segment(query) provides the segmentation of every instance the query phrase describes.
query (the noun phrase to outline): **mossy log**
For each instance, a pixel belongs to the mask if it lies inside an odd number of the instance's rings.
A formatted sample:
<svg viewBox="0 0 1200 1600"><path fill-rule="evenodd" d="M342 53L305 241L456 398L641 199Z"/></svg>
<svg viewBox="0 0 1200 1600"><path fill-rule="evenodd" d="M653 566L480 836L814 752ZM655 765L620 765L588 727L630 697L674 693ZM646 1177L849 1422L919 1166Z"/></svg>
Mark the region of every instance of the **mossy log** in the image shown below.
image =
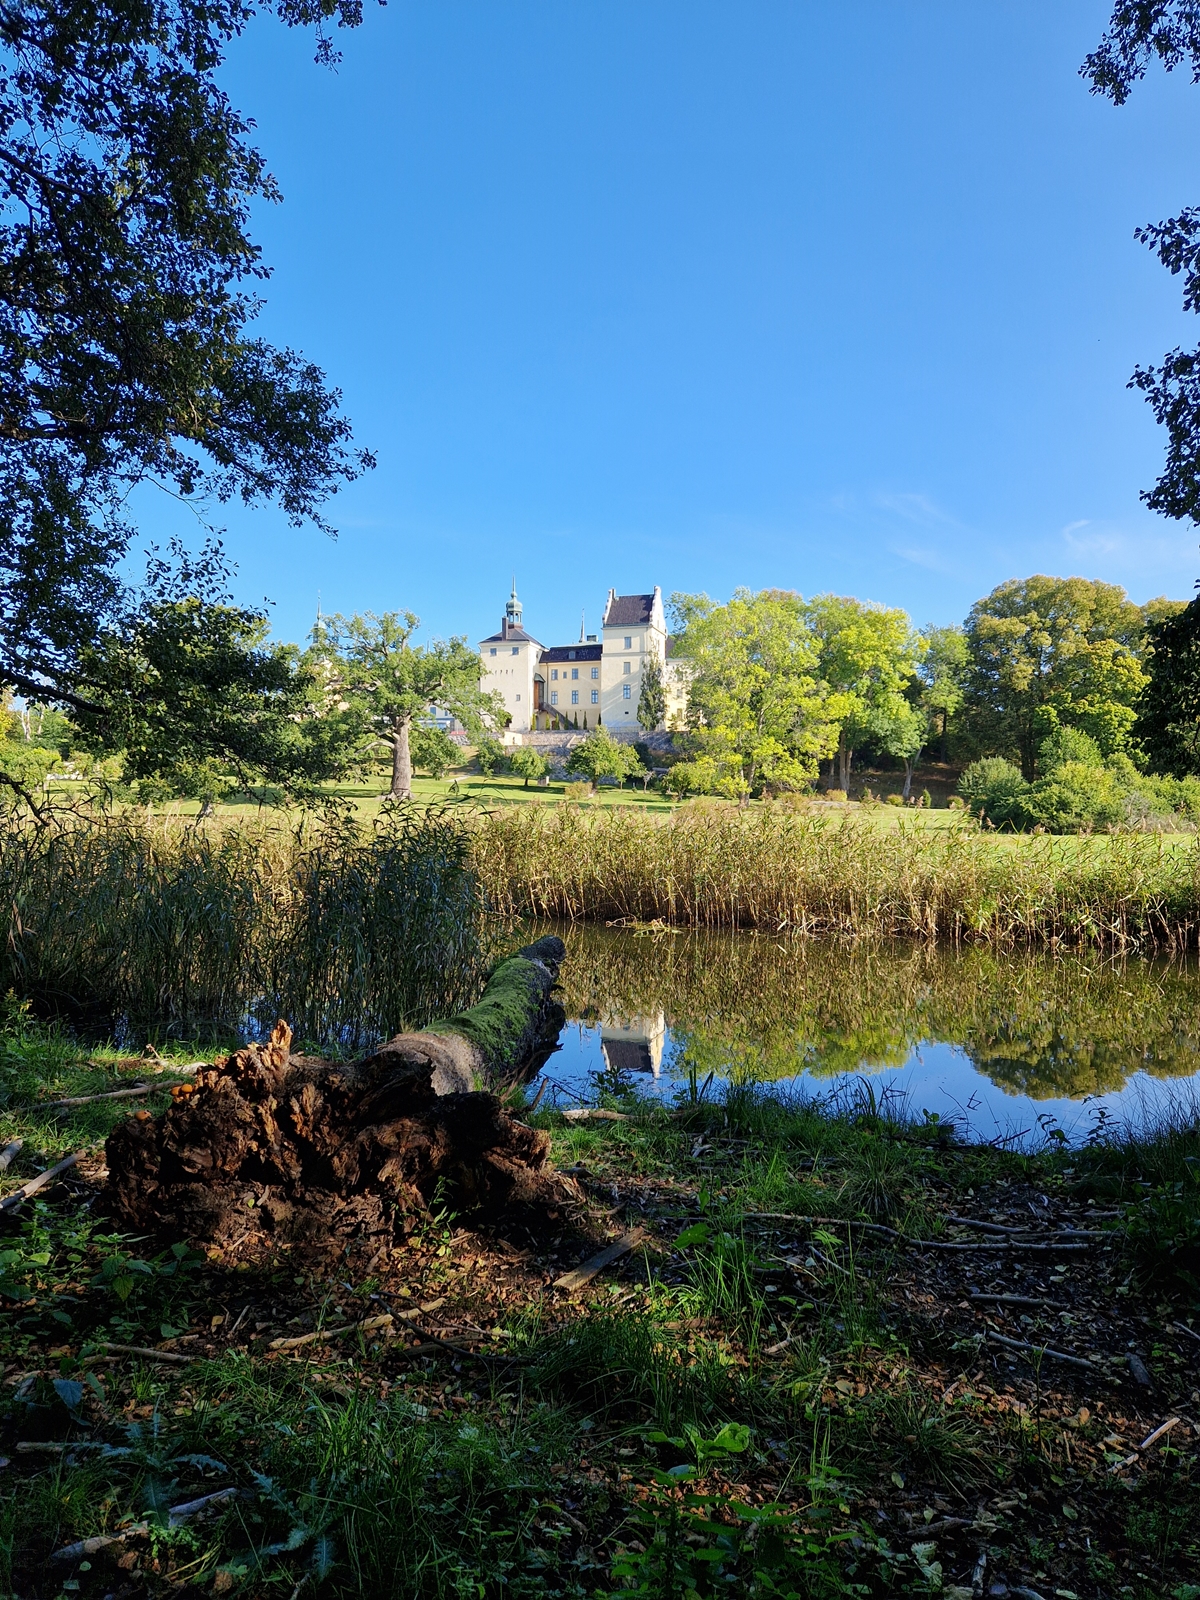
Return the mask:
<svg viewBox="0 0 1200 1600"><path fill-rule="evenodd" d="M253 1045L199 1073L193 1085L177 1086L171 1108L155 1119L143 1111L113 1131L106 1145L108 1172L102 1206L118 1224L136 1231L222 1244L339 1243L355 1236L387 1236L404 1215L424 1210L439 1191L458 1209L498 1214L561 1203L572 1186L548 1165L549 1139L508 1112L493 1089L535 1068L553 1046L565 1017L552 992L565 948L560 940L548 936L498 965L477 1005L422 1032L397 1035L365 1059L345 1066L291 1052L291 1029L281 1020L265 1045Z"/></svg>

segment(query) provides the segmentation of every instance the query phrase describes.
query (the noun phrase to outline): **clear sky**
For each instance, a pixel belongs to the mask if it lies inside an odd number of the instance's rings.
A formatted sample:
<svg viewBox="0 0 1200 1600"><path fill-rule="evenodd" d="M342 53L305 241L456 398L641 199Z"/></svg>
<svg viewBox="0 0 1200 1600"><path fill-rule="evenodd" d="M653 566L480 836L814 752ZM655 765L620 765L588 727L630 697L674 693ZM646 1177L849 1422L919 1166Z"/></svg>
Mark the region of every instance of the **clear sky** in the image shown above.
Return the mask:
<svg viewBox="0 0 1200 1600"><path fill-rule="evenodd" d="M274 270L259 328L322 364L379 467L332 504L340 538L291 529L274 510L222 512L241 599L272 598L277 635L301 638L320 598L325 611L414 609L431 632L479 637L496 627L514 570L529 629L550 644L596 628L605 591L704 590L722 599L737 585L838 591L905 607L916 622L956 620L998 581L1039 571L1120 581L1138 601L1163 592L1186 598L1200 572L1197 530L1152 516L1138 500L1160 470L1164 438L1127 379L1135 365L1200 336L1200 321L1181 312L1179 286L1133 238L1134 227L1200 201L1200 89L1156 71L1121 110L1090 96L1076 70L1108 18L1105 0L722 0L409 0L369 12L335 72L313 64L311 39L263 20L234 48L224 80L256 131L286 200L257 214L254 232ZM148 536L188 530L188 517L159 496L138 497Z"/></svg>

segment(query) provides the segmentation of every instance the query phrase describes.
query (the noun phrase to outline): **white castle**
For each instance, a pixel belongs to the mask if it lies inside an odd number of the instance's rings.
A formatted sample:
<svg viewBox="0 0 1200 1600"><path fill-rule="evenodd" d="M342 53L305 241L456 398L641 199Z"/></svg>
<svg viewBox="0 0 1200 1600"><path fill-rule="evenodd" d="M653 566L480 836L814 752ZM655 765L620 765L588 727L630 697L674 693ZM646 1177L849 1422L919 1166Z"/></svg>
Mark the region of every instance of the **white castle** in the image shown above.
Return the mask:
<svg viewBox="0 0 1200 1600"><path fill-rule="evenodd" d="M593 729L601 724L615 734L645 732L637 717L646 662L656 659L663 674L667 727L681 726L687 703L685 672L672 659L672 641L668 634L660 586L650 594L620 595L609 589L600 635L581 633L577 643L546 647L525 630L515 580L499 631L478 643L483 670L481 689L498 694L511 721L505 731L506 741L515 742L523 733L554 729Z"/></svg>

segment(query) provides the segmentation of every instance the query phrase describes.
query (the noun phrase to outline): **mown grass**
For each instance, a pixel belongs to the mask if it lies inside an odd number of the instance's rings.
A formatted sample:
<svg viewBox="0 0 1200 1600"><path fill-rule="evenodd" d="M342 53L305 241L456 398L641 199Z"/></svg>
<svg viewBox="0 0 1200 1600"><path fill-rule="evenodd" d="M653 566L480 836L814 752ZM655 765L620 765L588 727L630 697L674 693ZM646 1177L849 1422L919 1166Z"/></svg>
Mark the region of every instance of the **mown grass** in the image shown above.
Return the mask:
<svg viewBox="0 0 1200 1600"><path fill-rule="evenodd" d="M811 1600L968 1594L981 1548L989 1581L1087 1598L1186 1599L1200 1556L1196 1436L1188 1425L1137 1469L1109 1472L1126 1439L1188 1404L1190 1343L1175 1323L1200 1320L1200 1293L1162 1234L1150 1254L1140 1226L1147 1198L1170 1197L1200 1215L1189 1181L1200 1153L1200 1128L1180 1126L1079 1151L1020 1155L947 1143L944 1133L885 1116L867 1097L838 1116L746 1084L715 1104L685 1094L674 1107L623 1099L627 1122L568 1125L553 1113L536 1116L610 1226L642 1225L650 1245L572 1298L550 1286L578 1243L506 1239L444 1209L423 1219L371 1272L283 1255L257 1268L116 1236L94 1210L94 1168L0 1226L0 1456L0 1591L31 1600L78 1594L421 1597L790 1596ZM964 1285L994 1271L972 1257L914 1256L877 1237L803 1218L880 1220L909 1236L947 1238L949 1213L1023 1215L1043 1206L1108 1210L1111 1245L1071 1268L1073 1319L1005 1323L1023 1337L1111 1352L1114 1363L1095 1376L990 1357ZM30 1101L92 1087L107 1061L11 1005L0 1041L3 1134L27 1139L3 1191L68 1149L89 1149L123 1112L111 1103L40 1114ZM381 1332L273 1352L273 1336L427 1302L420 1326L444 1335L474 1326L487 1359L451 1350L414 1359ZM1058 1266L1001 1262L1002 1287L1050 1294ZM172 1527L167 1508L225 1487L239 1491L209 1515ZM103 1340L197 1356L186 1368L104 1351ZM1143 1349L1157 1388L1145 1397L1123 1374L1128 1339ZM135 1531L86 1557L48 1559L68 1543Z"/></svg>

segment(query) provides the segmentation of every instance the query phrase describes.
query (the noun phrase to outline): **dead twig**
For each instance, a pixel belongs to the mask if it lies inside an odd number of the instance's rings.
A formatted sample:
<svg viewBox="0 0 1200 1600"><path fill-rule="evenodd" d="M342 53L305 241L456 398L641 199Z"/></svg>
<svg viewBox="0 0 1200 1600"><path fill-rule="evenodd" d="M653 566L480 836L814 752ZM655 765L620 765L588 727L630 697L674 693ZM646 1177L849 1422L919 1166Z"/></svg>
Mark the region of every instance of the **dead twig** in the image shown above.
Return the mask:
<svg viewBox="0 0 1200 1600"><path fill-rule="evenodd" d="M1182 1419L1177 1416L1173 1416L1157 1427L1137 1446L1131 1454L1110 1466L1109 1470L1110 1474L1116 1473L1135 1463L1139 1456L1175 1427Z"/></svg>
<svg viewBox="0 0 1200 1600"><path fill-rule="evenodd" d="M48 1111L72 1108L102 1101L141 1097L166 1090L172 1086L168 1083L162 1081L152 1084L137 1085L132 1087L89 1095L72 1097L48 1102L35 1102L21 1109L28 1111ZM190 1080L178 1079L178 1083Z"/></svg>
<svg viewBox="0 0 1200 1600"><path fill-rule="evenodd" d="M969 1299L976 1302L987 1303L995 1303L1044 1308L1063 1311L1068 1309L1064 1304L1047 1299L1010 1294L969 1291Z"/></svg>
<svg viewBox="0 0 1200 1600"><path fill-rule="evenodd" d="M1013 1349L1042 1356L1093 1371L1097 1370L1094 1362L1084 1358L1026 1341L1016 1340L988 1329L985 1335L986 1339Z"/></svg>
<svg viewBox="0 0 1200 1600"><path fill-rule="evenodd" d="M270 1342L269 1348L273 1350L290 1350L316 1341L335 1338L356 1330L366 1332L382 1328L390 1327L394 1319L391 1312L331 1328L320 1329L298 1336L276 1338Z"/></svg>
<svg viewBox="0 0 1200 1600"><path fill-rule="evenodd" d="M94 1536L60 1548L51 1554L50 1561L79 1561L115 1543L123 1542L131 1537L144 1536L149 1532L149 1523L140 1521L115 1534ZM243 1492L231 1486L170 1508L167 1515L168 1528L177 1528L241 1496Z"/></svg>
<svg viewBox="0 0 1200 1600"><path fill-rule="evenodd" d="M0 1212L12 1209L18 1206L27 1198L53 1181L62 1173L76 1164L84 1152L76 1152L41 1174L27 1182L0 1200Z"/></svg>
<svg viewBox="0 0 1200 1600"><path fill-rule="evenodd" d="M131 1355L150 1360L171 1364L191 1364L201 1358L155 1349L151 1347L138 1347L104 1341L99 1341L99 1348L109 1353Z"/></svg>
<svg viewBox="0 0 1200 1600"><path fill-rule="evenodd" d="M556 1280L553 1287L568 1291L574 1291L588 1282L606 1267L631 1251L643 1240L641 1230L634 1230L623 1235L599 1253Z"/></svg>
<svg viewBox="0 0 1200 1600"><path fill-rule="evenodd" d="M583 1107L564 1110L561 1114L565 1121L572 1122L588 1120L602 1120L618 1122L627 1122L631 1120L628 1114L622 1113L604 1108L591 1108Z"/></svg>

